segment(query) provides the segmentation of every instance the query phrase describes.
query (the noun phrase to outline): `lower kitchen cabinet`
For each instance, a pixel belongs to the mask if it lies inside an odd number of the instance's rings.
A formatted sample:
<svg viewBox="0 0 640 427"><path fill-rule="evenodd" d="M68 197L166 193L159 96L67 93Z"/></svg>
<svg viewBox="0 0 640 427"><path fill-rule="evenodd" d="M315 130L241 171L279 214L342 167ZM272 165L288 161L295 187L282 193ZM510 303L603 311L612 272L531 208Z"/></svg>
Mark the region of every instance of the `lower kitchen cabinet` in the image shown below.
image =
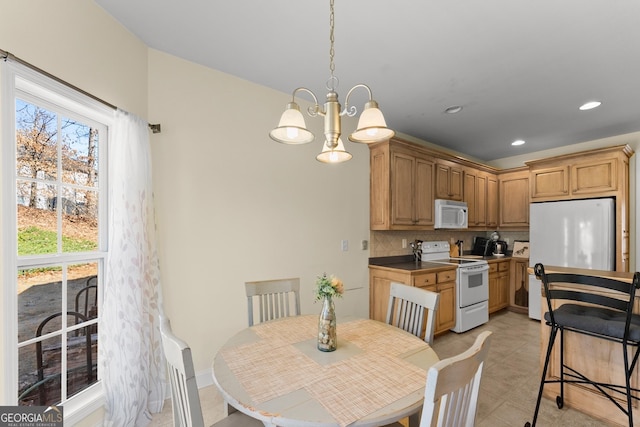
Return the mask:
<svg viewBox="0 0 640 427"><path fill-rule="evenodd" d="M505 260L501 261L489 261L489 298L488 302L490 314L507 307L509 305L510 295L510 260Z"/></svg>
<svg viewBox="0 0 640 427"><path fill-rule="evenodd" d="M455 277L453 282L441 283L437 285L437 291L440 295L439 304L439 308L436 313L436 317L435 334L446 331L454 327L456 321L455 314L456 312Z"/></svg>
<svg viewBox="0 0 640 427"><path fill-rule="evenodd" d="M448 268L428 270L406 270L387 267L369 266L370 288L370 318L378 321L385 322L388 308L390 285L391 281L419 287L432 291L440 293L439 307L436 313L435 335L445 331L455 326L455 311L456 297L455 293L456 269Z"/></svg>

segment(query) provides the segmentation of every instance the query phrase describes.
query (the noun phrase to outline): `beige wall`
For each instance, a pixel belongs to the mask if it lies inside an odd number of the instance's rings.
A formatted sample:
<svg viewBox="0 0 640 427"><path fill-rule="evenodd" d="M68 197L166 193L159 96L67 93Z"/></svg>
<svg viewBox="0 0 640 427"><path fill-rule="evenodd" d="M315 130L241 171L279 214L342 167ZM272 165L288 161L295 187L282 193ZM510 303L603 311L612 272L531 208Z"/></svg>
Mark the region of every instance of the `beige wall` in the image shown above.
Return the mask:
<svg viewBox="0 0 640 427"><path fill-rule="evenodd" d="M368 316L368 251L360 250L360 241L369 238L368 211L369 162L367 146L346 143L354 159L341 165L326 165L314 160L321 147L320 139L301 147L276 143L268 137L269 130L275 127L290 95L280 93L151 49L149 55L149 115L162 124L163 133L152 136L155 199L160 243L164 305L176 332L192 345L196 371L208 370L217 349L231 336L247 325L247 306L244 288L244 281L292 277L301 277L302 312L310 314L321 308L313 303L312 289L317 275L327 272L343 279L348 290L343 300L337 301L337 313ZM316 135L321 135L322 120L307 118L307 124ZM349 250L342 253L339 242L349 240ZM345 132L354 128L355 121L343 122Z"/></svg>

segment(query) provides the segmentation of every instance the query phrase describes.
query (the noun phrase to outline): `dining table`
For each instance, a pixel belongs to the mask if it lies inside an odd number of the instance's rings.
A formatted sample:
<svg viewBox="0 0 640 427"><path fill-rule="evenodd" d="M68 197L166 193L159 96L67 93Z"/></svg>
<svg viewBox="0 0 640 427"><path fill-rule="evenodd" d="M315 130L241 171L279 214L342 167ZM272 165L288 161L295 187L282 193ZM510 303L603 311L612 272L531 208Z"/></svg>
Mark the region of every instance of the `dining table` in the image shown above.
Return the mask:
<svg viewBox="0 0 640 427"><path fill-rule="evenodd" d="M263 422L265 426L294 427L370 427L386 425L408 417L410 427L417 426L423 401L427 369L440 360L433 349L423 340L399 328L375 320L345 316L337 322L337 349L329 353L317 349L318 315L302 315L282 318L258 324L242 330L230 338L215 355L212 368L213 379L228 405Z"/></svg>

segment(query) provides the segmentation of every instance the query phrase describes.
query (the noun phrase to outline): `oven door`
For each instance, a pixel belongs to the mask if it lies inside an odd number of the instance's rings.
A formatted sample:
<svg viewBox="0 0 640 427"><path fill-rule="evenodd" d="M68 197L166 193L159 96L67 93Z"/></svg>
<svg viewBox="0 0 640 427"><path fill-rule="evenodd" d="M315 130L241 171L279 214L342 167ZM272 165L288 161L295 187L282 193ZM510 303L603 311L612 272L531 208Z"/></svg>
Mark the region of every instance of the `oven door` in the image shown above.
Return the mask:
<svg viewBox="0 0 640 427"><path fill-rule="evenodd" d="M487 301L489 293L488 278L489 267L487 263L478 265L459 267L457 271L458 278L457 283L457 294L458 307L462 308L483 301Z"/></svg>

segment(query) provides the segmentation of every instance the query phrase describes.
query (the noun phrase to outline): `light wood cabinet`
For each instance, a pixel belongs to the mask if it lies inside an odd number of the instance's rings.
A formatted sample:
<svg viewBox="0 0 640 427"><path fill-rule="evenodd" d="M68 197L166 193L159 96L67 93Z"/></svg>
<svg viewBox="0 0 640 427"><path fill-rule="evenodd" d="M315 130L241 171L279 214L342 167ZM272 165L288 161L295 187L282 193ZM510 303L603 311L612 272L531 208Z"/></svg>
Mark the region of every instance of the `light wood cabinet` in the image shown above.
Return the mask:
<svg viewBox="0 0 640 427"><path fill-rule="evenodd" d="M542 168L530 171L531 191L531 198L534 199L542 197L553 197L557 199L569 198L569 166L560 166L550 168Z"/></svg>
<svg viewBox="0 0 640 427"><path fill-rule="evenodd" d="M432 229L434 222L434 177L435 161L430 157L399 143L385 142L371 147L370 152L371 171L370 192L370 229L375 230L389 230Z"/></svg>
<svg viewBox="0 0 640 427"><path fill-rule="evenodd" d="M498 226L499 210L499 204L498 199L499 191L498 180L497 175L493 174L487 174L487 205L486 224L487 228L495 228Z"/></svg>
<svg viewBox="0 0 640 427"><path fill-rule="evenodd" d="M435 191L437 199L444 199L461 201L463 197L463 167L456 163L451 161L441 159L437 159L436 164L436 187Z"/></svg>
<svg viewBox="0 0 640 427"><path fill-rule="evenodd" d="M629 271L629 157L634 153L628 145L604 148L539 160L526 162L530 170L530 180L531 202L544 202L548 201L611 197L615 199L616 213L616 271Z"/></svg>
<svg viewBox="0 0 640 427"><path fill-rule="evenodd" d="M428 271L420 270L414 271L398 269L387 267L369 265L370 294L369 315L371 319L385 322L388 307L390 286L391 282L396 282L419 287L435 292L440 292L439 308L436 313L435 335L445 331L455 326L455 291L456 269L446 266L436 271Z"/></svg>
<svg viewBox="0 0 640 427"><path fill-rule="evenodd" d="M469 222L470 228L478 230L497 228L499 216L498 203L499 188L496 169L459 157L452 156L397 138L369 145L370 151L370 230L434 230L434 202L436 198L467 201L471 217Z"/></svg>
<svg viewBox="0 0 640 427"><path fill-rule="evenodd" d="M529 229L529 172L528 168L518 168L502 172L498 175L499 189L499 228Z"/></svg>
<svg viewBox="0 0 640 427"><path fill-rule="evenodd" d="M489 298L488 302L489 308L489 314L509 306L509 284L510 260L504 260L502 261L493 261L489 262Z"/></svg>
<svg viewBox="0 0 640 427"><path fill-rule="evenodd" d="M470 229L484 229L497 226L498 212L498 191L497 178L495 174L491 174L477 169L467 167L464 170L464 196L463 200L467 203L468 209L468 225Z"/></svg>
<svg viewBox="0 0 640 427"><path fill-rule="evenodd" d="M628 157L619 146L612 149L603 149L536 161L527 162L530 168L531 202L596 197L616 196L619 188L624 184L620 179L623 175L620 170L628 161Z"/></svg>

